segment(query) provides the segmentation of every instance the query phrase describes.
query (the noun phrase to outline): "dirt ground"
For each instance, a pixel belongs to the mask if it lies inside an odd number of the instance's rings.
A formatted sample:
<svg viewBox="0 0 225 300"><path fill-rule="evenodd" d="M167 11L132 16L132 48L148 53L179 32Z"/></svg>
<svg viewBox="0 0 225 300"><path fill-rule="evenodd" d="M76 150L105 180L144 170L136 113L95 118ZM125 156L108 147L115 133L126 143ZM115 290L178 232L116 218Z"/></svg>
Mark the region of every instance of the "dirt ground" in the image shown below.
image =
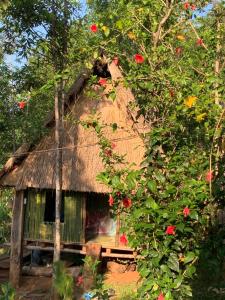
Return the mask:
<svg viewBox="0 0 225 300"><path fill-rule="evenodd" d="M21 287L17 291L17 300L37 300L39 299L46 300L50 299L51 285L52 279L48 277L39 277L23 276L22 278ZM113 300L129 298L129 293L133 293L136 289L139 278L138 272L134 271L127 271L124 273L109 273L109 272L104 275L104 288L113 288L117 294L112 298ZM9 271L9 259L0 261L0 284L8 281ZM76 299L81 299L81 292L77 289Z"/></svg>

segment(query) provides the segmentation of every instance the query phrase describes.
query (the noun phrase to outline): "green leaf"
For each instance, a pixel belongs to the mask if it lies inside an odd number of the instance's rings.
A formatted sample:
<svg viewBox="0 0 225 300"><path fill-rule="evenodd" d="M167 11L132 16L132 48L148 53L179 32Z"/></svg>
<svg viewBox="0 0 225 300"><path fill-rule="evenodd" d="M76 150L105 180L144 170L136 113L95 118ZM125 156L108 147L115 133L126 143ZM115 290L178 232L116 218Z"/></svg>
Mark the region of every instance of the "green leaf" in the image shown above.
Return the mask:
<svg viewBox="0 0 225 300"><path fill-rule="evenodd" d="M110 33L110 29L107 27L104 31L105 36L108 37Z"/></svg>
<svg viewBox="0 0 225 300"><path fill-rule="evenodd" d="M155 210L159 209L159 205L156 203L152 197L149 197L146 201L146 206L149 208L153 208L151 209Z"/></svg>
<svg viewBox="0 0 225 300"><path fill-rule="evenodd" d="M118 127L117 123L113 123L111 126L112 126L113 132L115 132L116 131Z"/></svg>
<svg viewBox="0 0 225 300"><path fill-rule="evenodd" d="M142 266L139 270L140 275L143 277L147 277L150 273L150 270L146 267L148 266Z"/></svg>
<svg viewBox="0 0 225 300"><path fill-rule="evenodd" d="M165 296L165 300L172 300L173 299L172 294L170 291L168 292L167 292Z"/></svg>
<svg viewBox="0 0 225 300"><path fill-rule="evenodd" d="M115 90L113 90L108 93L108 97L113 101L115 101L116 97L116 93Z"/></svg>
<svg viewBox="0 0 225 300"><path fill-rule="evenodd" d="M167 264L170 269L174 271L179 272L179 261L177 255L175 253L171 253L168 260Z"/></svg>
<svg viewBox="0 0 225 300"><path fill-rule="evenodd" d="M189 215L190 218L198 221L199 217L197 212L195 211L191 211L191 213Z"/></svg>
<svg viewBox="0 0 225 300"><path fill-rule="evenodd" d="M185 255L184 260L184 264L186 264L194 260L195 256L196 257L194 252L189 252Z"/></svg>
<svg viewBox="0 0 225 300"><path fill-rule="evenodd" d="M181 275L180 275L175 279L174 284L174 289L178 289L180 286L183 280L183 276Z"/></svg>
<svg viewBox="0 0 225 300"><path fill-rule="evenodd" d="M123 28L123 23L121 19L116 22L116 27L120 30L124 29Z"/></svg>
<svg viewBox="0 0 225 300"><path fill-rule="evenodd" d="M157 191L157 185L155 181L151 180L152 181L148 181L147 185L150 191L152 191L154 193L158 192Z"/></svg>

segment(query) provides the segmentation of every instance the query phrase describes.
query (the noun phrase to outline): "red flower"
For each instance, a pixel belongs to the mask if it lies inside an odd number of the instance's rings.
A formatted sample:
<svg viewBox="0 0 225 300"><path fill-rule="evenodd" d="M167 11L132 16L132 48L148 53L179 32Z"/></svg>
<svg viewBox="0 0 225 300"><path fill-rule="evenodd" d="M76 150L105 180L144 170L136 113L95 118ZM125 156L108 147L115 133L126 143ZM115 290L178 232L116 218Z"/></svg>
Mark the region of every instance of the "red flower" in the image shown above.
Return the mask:
<svg viewBox="0 0 225 300"><path fill-rule="evenodd" d="M175 50L176 54L179 55L182 53L183 49L181 47L177 47Z"/></svg>
<svg viewBox="0 0 225 300"><path fill-rule="evenodd" d="M176 226L169 225L171 226L168 226L166 230L166 234L171 235L175 235L175 232Z"/></svg>
<svg viewBox="0 0 225 300"><path fill-rule="evenodd" d="M93 24L90 26L90 30L95 33L98 31L98 28L96 24Z"/></svg>
<svg viewBox="0 0 225 300"><path fill-rule="evenodd" d="M187 207L186 206L183 210L183 213L186 218L190 213L190 209Z"/></svg>
<svg viewBox="0 0 225 300"><path fill-rule="evenodd" d="M105 86L107 84L107 80L103 78L100 78L98 82L100 85Z"/></svg>
<svg viewBox="0 0 225 300"><path fill-rule="evenodd" d="M205 178L207 182L211 182L213 179L213 171L209 171L206 173L206 177Z"/></svg>
<svg viewBox="0 0 225 300"><path fill-rule="evenodd" d="M118 57L114 57L113 59L113 63L116 65L120 64L119 63L119 58Z"/></svg>
<svg viewBox="0 0 225 300"><path fill-rule="evenodd" d="M108 201L109 205L109 206L113 206L114 203L114 199L111 194Z"/></svg>
<svg viewBox="0 0 225 300"><path fill-rule="evenodd" d="M78 276L77 281L77 286L81 286L79 285L83 284L83 276Z"/></svg>
<svg viewBox="0 0 225 300"><path fill-rule="evenodd" d="M18 102L19 107L21 110L25 108L26 102L22 101L20 102Z"/></svg>
<svg viewBox="0 0 225 300"><path fill-rule="evenodd" d="M197 9L195 8L197 8L195 4L193 4L191 6L191 10L193 11Z"/></svg>
<svg viewBox="0 0 225 300"><path fill-rule="evenodd" d="M190 6L191 5L187 2L185 3L184 4L184 9L186 9L187 10Z"/></svg>
<svg viewBox="0 0 225 300"><path fill-rule="evenodd" d="M120 243L126 245L127 245L128 241L126 235L124 234L120 236Z"/></svg>
<svg viewBox="0 0 225 300"><path fill-rule="evenodd" d="M129 198L124 198L123 201L123 205L126 209L127 208L131 207L132 203L132 200Z"/></svg>
<svg viewBox="0 0 225 300"><path fill-rule="evenodd" d="M165 299L163 294L162 293L158 296L157 300L164 300Z"/></svg>
<svg viewBox="0 0 225 300"><path fill-rule="evenodd" d="M121 196L121 192L116 192L116 194L119 198Z"/></svg>
<svg viewBox="0 0 225 300"><path fill-rule="evenodd" d="M202 46L203 44L203 39L199 38L199 40L198 38L196 43L198 46Z"/></svg>
<svg viewBox="0 0 225 300"><path fill-rule="evenodd" d="M105 149L107 150L104 150L104 154L108 157L112 156L112 150L108 149L110 150Z"/></svg>
<svg viewBox="0 0 225 300"><path fill-rule="evenodd" d="M144 57L140 54L136 54L135 53L134 58L136 62L136 63L140 64L144 62Z"/></svg>

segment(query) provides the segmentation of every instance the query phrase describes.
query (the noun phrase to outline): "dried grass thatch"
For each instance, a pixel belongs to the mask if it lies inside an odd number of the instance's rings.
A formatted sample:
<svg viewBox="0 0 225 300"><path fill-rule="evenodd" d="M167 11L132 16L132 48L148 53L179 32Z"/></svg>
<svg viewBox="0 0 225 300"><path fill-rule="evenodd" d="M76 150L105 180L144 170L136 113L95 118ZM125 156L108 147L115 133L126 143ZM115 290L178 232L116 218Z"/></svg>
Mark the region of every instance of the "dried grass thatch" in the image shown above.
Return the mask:
<svg viewBox="0 0 225 300"><path fill-rule="evenodd" d="M114 133L111 127L106 127L105 134L108 138L116 144L114 151L120 154L124 154L128 163L134 163L139 166L143 158L145 150L144 143L140 135L147 129L142 120L136 120L137 112L130 109L129 103L134 101L134 97L130 90L124 87L122 74L117 66L113 63L108 66L112 77L112 83L107 84L104 92L100 91L98 100L95 99L91 100L84 87L88 75L86 73L78 78L67 98L67 114L74 120L87 120L95 110L100 118L101 122L108 124L117 123L118 128ZM63 190L67 190L89 192L108 192L107 187L96 181L96 175L104 169L99 153L98 139L93 129L85 129L80 125L75 122L65 121L63 137ZM50 130L50 131L29 154L23 161L21 165L4 174L0 180L0 185L5 186L13 186L17 189L25 189L29 187L44 189L47 188L55 189L55 148L54 125ZM116 91L116 98L114 102L107 97L108 92L112 89L112 85ZM47 123L47 125L54 123L54 116Z"/></svg>

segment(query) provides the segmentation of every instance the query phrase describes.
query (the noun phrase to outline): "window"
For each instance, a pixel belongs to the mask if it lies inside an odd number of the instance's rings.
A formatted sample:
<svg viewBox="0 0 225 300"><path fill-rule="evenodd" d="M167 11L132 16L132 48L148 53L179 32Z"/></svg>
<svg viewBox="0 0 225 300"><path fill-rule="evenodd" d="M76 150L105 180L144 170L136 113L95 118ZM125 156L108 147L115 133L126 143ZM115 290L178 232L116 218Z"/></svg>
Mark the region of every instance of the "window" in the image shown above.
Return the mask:
<svg viewBox="0 0 225 300"><path fill-rule="evenodd" d="M56 192L53 190L46 190L45 208L44 217L44 222L47 222L51 223L55 222L55 204ZM61 209L60 222L63 223L64 221L64 191L62 194Z"/></svg>

